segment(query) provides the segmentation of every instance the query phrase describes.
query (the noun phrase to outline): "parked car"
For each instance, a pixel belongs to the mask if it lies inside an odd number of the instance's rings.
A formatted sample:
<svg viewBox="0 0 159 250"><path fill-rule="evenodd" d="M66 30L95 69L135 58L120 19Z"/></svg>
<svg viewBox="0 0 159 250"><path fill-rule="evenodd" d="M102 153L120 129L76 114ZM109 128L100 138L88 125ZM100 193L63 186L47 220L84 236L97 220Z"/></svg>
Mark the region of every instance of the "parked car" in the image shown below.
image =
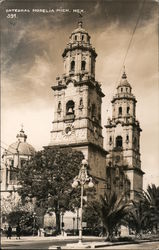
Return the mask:
<svg viewBox="0 0 159 250"><path fill-rule="evenodd" d="M53 227L45 227L44 230L44 235L45 237L50 236L56 236L56 229Z"/></svg>

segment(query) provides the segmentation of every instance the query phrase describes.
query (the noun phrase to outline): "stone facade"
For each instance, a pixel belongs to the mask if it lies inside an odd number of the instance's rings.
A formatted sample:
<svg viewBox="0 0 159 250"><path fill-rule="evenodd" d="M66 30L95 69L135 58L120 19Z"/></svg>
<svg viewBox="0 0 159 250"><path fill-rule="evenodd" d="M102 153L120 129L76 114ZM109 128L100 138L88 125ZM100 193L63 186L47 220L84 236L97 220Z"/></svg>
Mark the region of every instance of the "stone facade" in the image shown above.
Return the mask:
<svg viewBox="0 0 159 250"><path fill-rule="evenodd" d="M54 92L55 100L54 118L53 125L53 129L51 132L51 141L49 146L53 147L57 146L66 147L68 146L82 151L90 167L90 174L98 181L97 190L98 195L104 193L106 171L105 166L105 160L106 152L103 147L103 141L101 121L101 113L102 97L104 97L100 84L95 79L95 60L97 56L95 50L90 43L90 35L82 28L82 23L80 20L78 28L71 33L70 39L62 55L64 64L64 73L61 78L57 76L57 83L52 88Z"/></svg>
<svg viewBox="0 0 159 250"><path fill-rule="evenodd" d="M106 163L107 167L117 168L119 167L123 169L125 174L130 181L130 191L131 195L130 198L134 199L135 195L135 191L141 191L142 185L143 171L141 170L140 149L140 135L141 129L139 123L136 119L136 101L135 97L132 93L131 85L127 82L127 77L124 70L120 83L117 88L117 94L113 97L112 102L112 119L109 118L106 126L107 138L107 149L109 153L106 159ZM111 188L113 189L113 185Z"/></svg>

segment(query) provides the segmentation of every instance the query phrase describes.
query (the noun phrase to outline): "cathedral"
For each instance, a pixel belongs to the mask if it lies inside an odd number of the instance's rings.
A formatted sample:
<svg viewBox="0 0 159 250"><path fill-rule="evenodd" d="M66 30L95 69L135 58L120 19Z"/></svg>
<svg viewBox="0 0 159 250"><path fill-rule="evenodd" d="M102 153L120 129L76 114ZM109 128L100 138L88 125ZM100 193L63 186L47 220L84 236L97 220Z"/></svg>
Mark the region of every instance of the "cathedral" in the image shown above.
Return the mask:
<svg viewBox="0 0 159 250"><path fill-rule="evenodd" d="M136 117L136 105L137 101L132 92L132 87L128 81L126 73L124 69L121 79L117 87L115 96L112 99L112 117L107 119L106 132L102 132L102 119L101 115L102 105L102 99L105 95L102 91L102 85L96 80L95 73L95 68L97 53L91 43L90 36L83 26L82 21L78 21L78 27L72 32L62 55L64 68L64 72L61 77L56 77L56 82L52 87L55 99L53 127L51 134L51 139L48 147L59 147L64 148L69 147L83 152L85 159L87 159L90 169L89 173L92 177L94 181L96 190L97 198L102 194L113 190L120 194L124 193L128 199L136 199L136 191L141 191L143 186L143 172L141 168L140 151L140 134L141 130L140 125ZM26 142L27 137L22 127L20 132L17 136L17 141L8 148L3 157L2 171L1 190L4 194L14 191L17 186L16 179L17 168L18 168L35 153L35 149L31 145ZM104 137L107 136L106 147L104 149Z"/></svg>
<svg viewBox="0 0 159 250"><path fill-rule="evenodd" d="M82 21L78 21L78 27L70 34L69 42L66 46L62 55L64 67L64 74L60 77L56 78L57 82L52 88L54 92L55 102L53 129L51 132L51 141L49 145L51 147L59 146L64 147L70 147L82 151L90 166L90 173L96 181L96 191L98 195L102 194L107 191L114 190L119 193L128 192L128 198L134 199L135 195L135 191L140 191L143 185L142 181L144 172L141 170L140 151L140 135L141 129L139 123L136 119L136 101L135 97L132 93L132 88L128 81L124 70L121 80L117 88L117 92L112 101L112 119L108 118L106 128L107 138L106 149L104 149L103 142L101 115L102 98L105 96L99 83L95 77L95 66L97 54L90 41L90 36L87 31L83 28Z"/></svg>

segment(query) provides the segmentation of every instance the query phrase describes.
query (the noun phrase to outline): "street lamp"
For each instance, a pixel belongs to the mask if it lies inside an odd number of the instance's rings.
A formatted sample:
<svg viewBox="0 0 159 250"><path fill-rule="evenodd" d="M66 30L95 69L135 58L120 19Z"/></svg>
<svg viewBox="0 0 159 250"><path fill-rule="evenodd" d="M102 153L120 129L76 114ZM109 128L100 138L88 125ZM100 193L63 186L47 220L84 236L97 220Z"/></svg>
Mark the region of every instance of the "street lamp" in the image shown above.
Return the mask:
<svg viewBox="0 0 159 250"><path fill-rule="evenodd" d="M73 217L73 235L75 235L75 217Z"/></svg>
<svg viewBox="0 0 159 250"><path fill-rule="evenodd" d="M80 217L79 234L79 243L82 243L82 218L83 202L83 196L84 186L87 182L88 183L88 187L92 188L94 185L92 181L92 177L89 177L87 171L87 169L88 163L86 159L83 159L82 161L82 165L79 172L78 177L77 175L74 179L74 183L73 181L72 187L75 188L80 184L81 186L81 202Z"/></svg>
<svg viewBox="0 0 159 250"><path fill-rule="evenodd" d="M36 214L37 213L33 212L33 236L35 236L35 232L36 222Z"/></svg>

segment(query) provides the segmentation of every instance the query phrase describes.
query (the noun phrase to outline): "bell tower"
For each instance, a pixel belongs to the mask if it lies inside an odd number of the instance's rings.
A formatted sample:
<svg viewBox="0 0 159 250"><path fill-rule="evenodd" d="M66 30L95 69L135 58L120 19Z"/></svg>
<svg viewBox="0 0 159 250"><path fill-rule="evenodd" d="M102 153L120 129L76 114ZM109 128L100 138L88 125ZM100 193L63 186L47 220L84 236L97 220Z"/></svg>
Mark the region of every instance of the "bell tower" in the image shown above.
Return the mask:
<svg viewBox="0 0 159 250"><path fill-rule="evenodd" d="M143 176L144 172L141 170L140 149L140 135L141 129L139 123L136 119L136 104L137 102L135 97L132 93L132 88L126 77L125 68L120 82L117 88L117 92L113 98L111 102L112 102L112 119L108 118L106 127L107 137L107 150L109 153L106 159L106 163L107 167L119 167L123 168L126 174L130 181L130 198L134 199L135 191L141 191L143 184Z"/></svg>
<svg viewBox="0 0 159 250"><path fill-rule="evenodd" d="M56 146L65 147L71 147L82 151L88 161L90 168L90 173L98 180L97 190L98 194L104 192L105 176L105 158L106 152L103 147L103 141L101 121L101 111L102 99L104 95L101 88L101 84L95 80L95 65L97 54L90 42L90 37L87 31L83 27L82 21L78 21L78 26L71 34L69 38L69 42L66 46L62 55L64 67L64 74L60 77L56 77L56 83L52 88L54 92L55 101L54 112L53 130L51 132L51 140L49 146L52 147Z"/></svg>

